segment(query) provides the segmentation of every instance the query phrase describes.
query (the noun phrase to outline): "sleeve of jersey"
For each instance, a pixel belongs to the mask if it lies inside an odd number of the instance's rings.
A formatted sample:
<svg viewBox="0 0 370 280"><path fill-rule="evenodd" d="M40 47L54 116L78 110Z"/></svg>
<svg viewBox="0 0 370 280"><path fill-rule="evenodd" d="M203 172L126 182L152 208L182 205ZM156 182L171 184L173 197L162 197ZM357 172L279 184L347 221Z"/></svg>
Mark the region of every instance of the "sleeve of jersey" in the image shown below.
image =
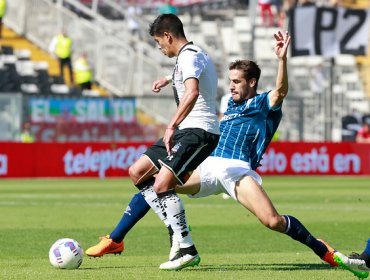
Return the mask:
<svg viewBox="0 0 370 280"><path fill-rule="evenodd" d="M267 112L271 109L269 104L268 93L270 92L265 92L261 94L260 94L255 97L255 107L259 109L258 110L262 111Z"/></svg>
<svg viewBox="0 0 370 280"><path fill-rule="evenodd" d="M272 107L270 106L269 101L268 94L272 91L268 91L268 92L263 93L266 94L266 98L269 110L276 111L280 110L282 108L282 104L283 102L280 103Z"/></svg>
<svg viewBox="0 0 370 280"><path fill-rule="evenodd" d="M183 75L183 82L190 78L195 78L199 80L200 77L205 67L205 61L203 57L199 52L195 52L191 50L184 50L178 58L178 64L180 65Z"/></svg>

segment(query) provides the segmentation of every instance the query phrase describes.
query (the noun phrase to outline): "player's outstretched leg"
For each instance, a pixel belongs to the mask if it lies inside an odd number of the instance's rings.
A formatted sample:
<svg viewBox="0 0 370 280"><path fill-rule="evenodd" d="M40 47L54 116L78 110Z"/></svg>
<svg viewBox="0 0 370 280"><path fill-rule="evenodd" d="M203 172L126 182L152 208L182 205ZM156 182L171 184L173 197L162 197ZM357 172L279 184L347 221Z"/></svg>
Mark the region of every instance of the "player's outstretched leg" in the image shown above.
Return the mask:
<svg viewBox="0 0 370 280"><path fill-rule="evenodd" d="M348 266L348 258L343 254L337 251L324 241L317 239L313 236L310 233L299 220L292 216L283 215L287 223L287 227L285 233L294 239L311 248L322 260L335 267L340 266L340 267L353 273L360 278L368 278L368 273L355 268L354 266Z"/></svg>
<svg viewBox="0 0 370 280"><path fill-rule="evenodd" d="M106 254L113 254L121 253L124 249L123 240L125 236L134 225L149 211L150 207L146 202L140 192L134 195L126 209L120 221L110 235L105 236L100 238L101 240L98 244L94 246L87 249L85 253L89 256L94 257L100 257Z"/></svg>

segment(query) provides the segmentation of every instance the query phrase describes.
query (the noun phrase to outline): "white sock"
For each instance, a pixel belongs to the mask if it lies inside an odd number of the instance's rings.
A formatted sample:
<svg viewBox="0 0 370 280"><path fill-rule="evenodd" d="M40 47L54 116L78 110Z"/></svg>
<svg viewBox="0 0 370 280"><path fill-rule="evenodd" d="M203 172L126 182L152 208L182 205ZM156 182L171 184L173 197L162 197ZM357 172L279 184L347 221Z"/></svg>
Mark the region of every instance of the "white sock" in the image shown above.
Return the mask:
<svg viewBox="0 0 370 280"><path fill-rule="evenodd" d="M169 192L163 193L159 195L160 203L162 204L163 208L167 215L167 219L174 233L175 238L180 242L180 248L187 248L195 244L193 242L188 227L185 213L185 209L181 200L178 196L173 190Z"/></svg>
<svg viewBox="0 0 370 280"><path fill-rule="evenodd" d="M144 198L148 204L157 215L165 224L168 228L169 224L166 213L163 208L158 197L153 188L153 186L149 186L144 189L140 190Z"/></svg>

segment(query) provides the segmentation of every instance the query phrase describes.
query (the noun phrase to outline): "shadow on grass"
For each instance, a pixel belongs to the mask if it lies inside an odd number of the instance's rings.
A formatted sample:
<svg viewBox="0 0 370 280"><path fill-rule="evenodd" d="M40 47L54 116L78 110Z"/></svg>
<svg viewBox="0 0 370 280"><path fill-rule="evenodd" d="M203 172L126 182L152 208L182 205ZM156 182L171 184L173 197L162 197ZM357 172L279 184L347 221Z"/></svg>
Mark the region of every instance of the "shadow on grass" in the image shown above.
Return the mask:
<svg viewBox="0 0 370 280"><path fill-rule="evenodd" d="M271 264L233 264L211 265L202 265L194 269L200 271L258 271L288 271L309 270L324 270L331 269L330 265L324 264L318 264L300 263L296 264L278 263Z"/></svg>
<svg viewBox="0 0 370 280"><path fill-rule="evenodd" d="M183 272L201 271L205 272L210 271L247 271L288 271L311 270L325 270L332 269L329 265L325 264L316 264L302 263L294 264L278 263L273 264L229 264L207 265L201 265L197 267L184 269ZM116 266L110 266L88 267L82 267L78 270L90 270L113 269L137 269L141 267L146 268L152 267L153 268L157 268L157 266L143 266L121 265Z"/></svg>

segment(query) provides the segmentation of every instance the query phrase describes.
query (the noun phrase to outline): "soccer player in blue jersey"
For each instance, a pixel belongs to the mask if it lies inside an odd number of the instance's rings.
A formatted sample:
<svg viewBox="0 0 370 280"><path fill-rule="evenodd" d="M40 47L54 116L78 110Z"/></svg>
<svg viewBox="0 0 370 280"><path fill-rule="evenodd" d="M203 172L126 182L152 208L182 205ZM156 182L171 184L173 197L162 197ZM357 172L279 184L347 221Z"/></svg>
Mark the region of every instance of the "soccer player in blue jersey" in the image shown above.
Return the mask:
<svg viewBox="0 0 370 280"><path fill-rule="evenodd" d="M262 224L271 229L285 234L309 247L323 260L333 266L339 265L361 277L367 276L361 271L357 271L347 266L348 258L341 253L336 251L323 241L315 238L310 233L298 219L292 216L279 214L261 185L262 181L256 170L269 143L280 122L282 115L282 103L288 92L287 57L287 49L291 39L288 33L283 34L279 32L274 35L276 41L275 50L278 61L278 71L275 89L257 95L257 88L261 70L255 62L247 60L237 60L229 65L229 74L231 98L228 103L228 108L220 123L221 136L218 145L211 155L196 169L185 184L176 188L176 192L186 194L193 198L205 197L213 194L226 193L256 216ZM133 199L119 223L110 235L111 243L101 250L101 254L113 253L117 245L122 242L125 235L130 229L146 212L148 208L143 198L138 194ZM176 236L172 235L170 239L171 243L171 250L168 263L173 264L173 268L178 266L177 261L175 257L178 251Z"/></svg>

